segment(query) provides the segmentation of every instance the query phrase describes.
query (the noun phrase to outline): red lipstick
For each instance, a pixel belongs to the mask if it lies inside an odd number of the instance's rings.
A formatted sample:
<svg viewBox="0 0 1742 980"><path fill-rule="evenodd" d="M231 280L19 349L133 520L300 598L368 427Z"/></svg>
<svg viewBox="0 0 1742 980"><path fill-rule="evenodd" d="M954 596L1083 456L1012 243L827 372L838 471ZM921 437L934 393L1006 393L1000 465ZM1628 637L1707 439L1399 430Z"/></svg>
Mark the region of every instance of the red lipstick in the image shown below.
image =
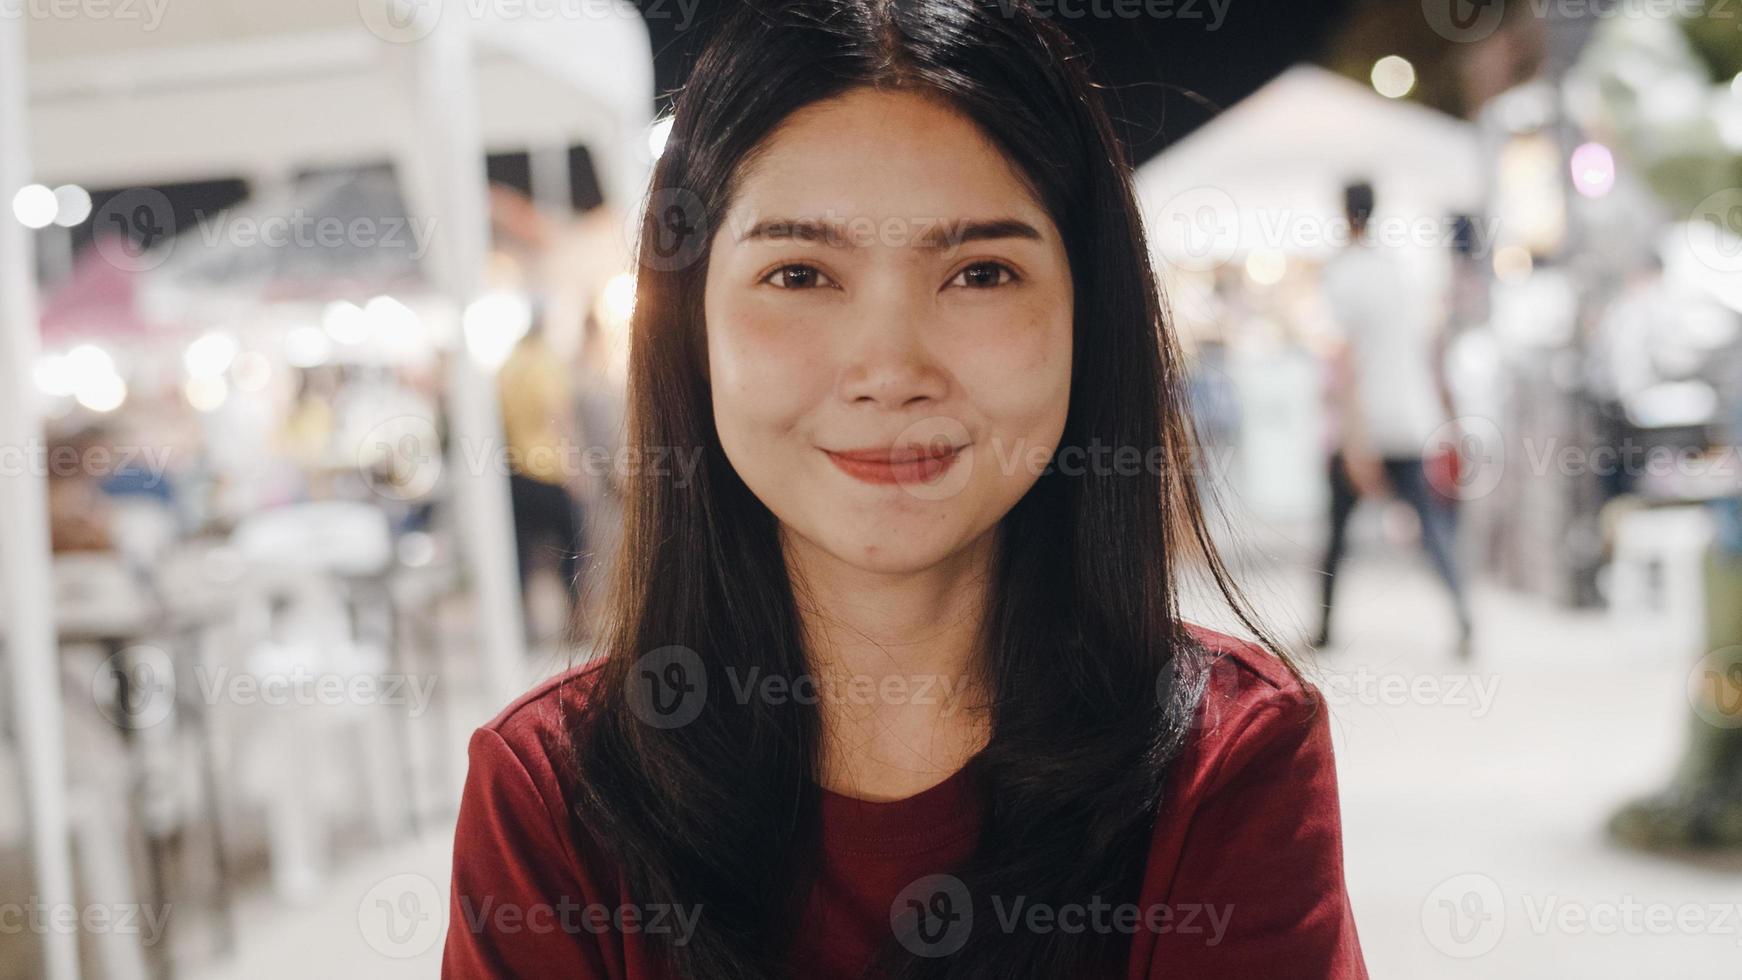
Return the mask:
<svg viewBox="0 0 1742 980"><path fill-rule="evenodd" d="M837 451L823 450L835 466L850 476L867 483L882 485L924 483L935 479L955 462L964 446L906 446Z"/></svg>

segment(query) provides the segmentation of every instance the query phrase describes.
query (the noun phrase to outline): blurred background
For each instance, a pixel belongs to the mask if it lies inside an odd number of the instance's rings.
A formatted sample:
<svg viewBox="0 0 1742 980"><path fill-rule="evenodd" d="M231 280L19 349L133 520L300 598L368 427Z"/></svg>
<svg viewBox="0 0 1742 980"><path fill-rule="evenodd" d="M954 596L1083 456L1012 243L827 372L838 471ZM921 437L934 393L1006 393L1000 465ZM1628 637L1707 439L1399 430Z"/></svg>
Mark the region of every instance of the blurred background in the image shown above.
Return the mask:
<svg viewBox="0 0 1742 980"><path fill-rule="evenodd" d="M588 656L587 629L629 467L683 468L683 458L635 460L621 446L625 331L634 296L633 231L671 100L720 5L714 0L0 0L0 978L428 977L438 973L453 821L470 730L537 679ZM1036 0L1087 46L1126 142L1175 329L1188 350L1207 489L1237 575L1325 693L1334 712L1350 892L1374 977L1734 977L1742 952L1742 7L1713 0Z"/></svg>

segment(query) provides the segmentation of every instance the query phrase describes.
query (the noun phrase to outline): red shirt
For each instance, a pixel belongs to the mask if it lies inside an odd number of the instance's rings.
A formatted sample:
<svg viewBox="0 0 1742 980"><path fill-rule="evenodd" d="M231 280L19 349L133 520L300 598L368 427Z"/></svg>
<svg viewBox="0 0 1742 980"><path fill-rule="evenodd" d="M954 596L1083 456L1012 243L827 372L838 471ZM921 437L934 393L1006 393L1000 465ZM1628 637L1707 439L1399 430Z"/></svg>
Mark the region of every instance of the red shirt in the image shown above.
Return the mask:
<svg viewBox="0 0 1742 980"><path fill-rule="evenodd" d="M1256 646L1201 629L1198 637L1218 655L1191 739L1174 762L1147 856L1145 877L1135 903L1039 909L1006 904L995 911L1004 928L1106 928L1131 934L1124 978L1363 980L1367 977L1344 881L1339 806L1327 708L1316 689L1295 680L1278 661ZM564 738L556 701L573 671L538 685L474 732L455 838L449 922L442 971L443 978L530 977L643 980L666 977L649 933L681 938L694 912L637 907L607 855L570 818L553 758ZM825 791L822 801L821 872L788 964L798 977L855 977L892 935L892 907L932 908L974 846L985 803L970 767L911 798L868 803ZM920 935L946 944L951 934L942 918Z"/></svg>

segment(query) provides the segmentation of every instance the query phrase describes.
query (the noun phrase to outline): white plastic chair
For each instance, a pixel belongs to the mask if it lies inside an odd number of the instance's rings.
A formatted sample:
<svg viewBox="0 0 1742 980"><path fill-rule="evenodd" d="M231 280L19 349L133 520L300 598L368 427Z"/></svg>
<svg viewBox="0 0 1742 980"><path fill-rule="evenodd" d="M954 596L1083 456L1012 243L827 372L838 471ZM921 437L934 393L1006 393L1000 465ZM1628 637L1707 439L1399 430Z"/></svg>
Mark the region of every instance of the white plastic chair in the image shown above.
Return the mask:
<svg viewBox="0 0 1742 980"><path fill-rule="evenodd" d="M239 597L244 672L257 678L281 678L378 675L387 670L387 651L356 636L352 585L361 580L380 580L393 565L392 538L386 515L370 505L347 502L314 502L278 508L248 519L232 534L231 547L246 569ZM363 704L310 704L296 696L286 705L251 704L226 707L255 733L245 765L245 787L265 804L273 889L291 902L313 898L326 875L336 819L359 786L345 784L343 762L354 759L371 827L377 840L389 839L400 824L404 802L391 791L404 760L396 759L390 715Z"/></svg>

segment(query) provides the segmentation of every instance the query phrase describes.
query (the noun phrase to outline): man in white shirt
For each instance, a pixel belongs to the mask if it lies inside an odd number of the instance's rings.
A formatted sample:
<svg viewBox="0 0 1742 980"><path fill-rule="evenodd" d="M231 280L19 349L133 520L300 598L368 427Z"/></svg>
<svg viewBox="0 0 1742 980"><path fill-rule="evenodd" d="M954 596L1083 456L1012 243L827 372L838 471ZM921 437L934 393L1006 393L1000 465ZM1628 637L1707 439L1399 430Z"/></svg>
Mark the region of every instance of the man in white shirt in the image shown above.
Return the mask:
<svg viewBox="0 0 1742 980"><path fill-rule="evenodd" d="M1328 645L1336 573L1343 554L1348 521L1359 499L1393 492L1411 504L1420 519L1422 545L1451 594L1459 630L1458 653L1468 657L1471 620L1457 564L1453 503L1429 485L1422 457L1433 434L1452 417L1434 343L1441 306L1412 283L1397 254L1372 240L1368 228L1375 203L1372 185L1360 181L1345 188L1345 211L1350 225L1350 242L1323 270L1323 289L1344 336L1334 391L1339 425L1338 449L1330 461L1331 500L1329 541L1323 567L1323 619L1314 646Z"/></svg>

